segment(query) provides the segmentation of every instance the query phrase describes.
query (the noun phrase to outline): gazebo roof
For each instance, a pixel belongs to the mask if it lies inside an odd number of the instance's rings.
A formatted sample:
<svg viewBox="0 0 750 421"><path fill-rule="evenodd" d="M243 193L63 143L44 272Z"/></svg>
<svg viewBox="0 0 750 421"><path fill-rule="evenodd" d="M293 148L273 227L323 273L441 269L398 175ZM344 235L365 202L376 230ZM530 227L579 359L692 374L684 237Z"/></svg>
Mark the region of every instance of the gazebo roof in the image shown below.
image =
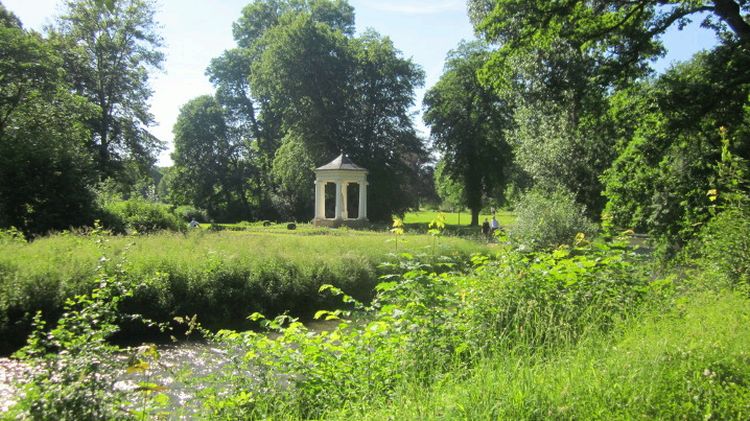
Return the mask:
<svg viewBox="0 0 750 421"><path fill-rule="evenodd" d="M366 169L359 166L350 160L347 156L342 153L336 158L332 161L316 169L316 171L321 170L346 170L363 171L367 171Z"/></svg>

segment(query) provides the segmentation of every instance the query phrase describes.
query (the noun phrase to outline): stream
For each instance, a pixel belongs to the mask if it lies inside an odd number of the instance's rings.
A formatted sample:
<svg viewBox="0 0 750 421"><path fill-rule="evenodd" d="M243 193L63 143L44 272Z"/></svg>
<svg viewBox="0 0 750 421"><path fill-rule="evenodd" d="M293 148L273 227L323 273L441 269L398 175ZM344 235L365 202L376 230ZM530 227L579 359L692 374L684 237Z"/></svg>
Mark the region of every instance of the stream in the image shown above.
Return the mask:
<svg viewBox="0 0 750 421"><path fill-rule="evenodd" d="M164 392L170 399L170 407L175 408L185 408L196 396L196 388L192 385L183 383L179 379L184 377L184 371L189 370L190 376L194 378L203 377L218 371L227 364L231 362L233 356L238 354L217 347L213 344L204 341L186 340L175 343L161 344L156 345L159 356L155 364L143 372L133 373L122 373L114 387L121 390L135 390L139 381L153 381L166 388ZM13 384L23 380L27 368L23 363L11 358L0 358L0 415L7 410L15 403L17 391ZM310 331L318 332L332 329L339 323L334 321L327 322L319 321L304 323ZM253 373L243 373L249 377Z"/></svg>

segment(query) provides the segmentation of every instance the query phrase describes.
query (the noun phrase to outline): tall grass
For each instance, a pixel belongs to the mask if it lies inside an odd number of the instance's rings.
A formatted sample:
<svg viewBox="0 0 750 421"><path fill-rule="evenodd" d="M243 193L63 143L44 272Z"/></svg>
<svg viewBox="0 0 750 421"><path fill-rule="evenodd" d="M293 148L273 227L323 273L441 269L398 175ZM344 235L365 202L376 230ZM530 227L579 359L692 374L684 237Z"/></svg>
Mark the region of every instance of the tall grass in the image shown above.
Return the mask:
<svg viewBox="0 0 750 421"><path fill-rule="evenodd" d="M137 287L127 309L157 320L169 320L174 317L197 314L202 322L212 327L233 325L255 311L276 314L287 311L299 316L307 316L328 303L316 292L322 284L332 284L345 289L361 300L369 300L381 272L378 267L395 248L387 233L365 233L345 230L293 233L287 231L219 232L192 231L189 235L166 233L135 237L59 235L39 239L31 243L8 242L0 243L0 338L5 352L24 339L34 313L40 309L49 320L57 319L66 298L92 290L98 265L123 272ZM445 238L438 241L436 253L457 256L467 256L483 247L457 238ZM435 240L427 236L407 236L406 248L414 253L432 253Z"/></svg>
<svg viewBox="0 0 750 421"><path fill-rule="evenodd" d="M720 293L701 293L685 297L682 303L666 312L654 311L625 322L612 334L590 336L576 346L545 355L511 352L488 359L465 376L453 372L428 389L407 381L393 401L355 405L343 411L333 411L323 417L329 419L572 419L746 419L750 416L750 301L746 296L725 291Z"/></svg>
<svg viewBox="0 0 750 421"><path fill-rule="evenodd" d="M473 256L474 271L469 274L431 272L429 267L410 257L399 263L405 270L402 274L388 277L376 287L378 294L370 307L359 306L367 315L364 320L344 323L329 332L313 333L297 322L281 329L279 335L269 337L252 332L223 331L215 338L217 347L240 350L240 356L226 370L196 381L196 387L208 384L208 389L216 391L203 396L205 405L196 409L202 417L214 419L327 418L343 408L362 407L362 411L377 410L377 401L388 407L389 398L426 388L467 372L483 361L510 353L534 359L552 355L559 350L574 346L591 335L612 331L618 320L633 313L647 298L658 296L661 289L639 270L636 256L622 244L598 244L587 247L528 256L500 246L497 258ZM323 316L342 316L339 312L322 312ZM365 415L355 412L350 420ZM259 373L249 377L236 373Z"/></svg>

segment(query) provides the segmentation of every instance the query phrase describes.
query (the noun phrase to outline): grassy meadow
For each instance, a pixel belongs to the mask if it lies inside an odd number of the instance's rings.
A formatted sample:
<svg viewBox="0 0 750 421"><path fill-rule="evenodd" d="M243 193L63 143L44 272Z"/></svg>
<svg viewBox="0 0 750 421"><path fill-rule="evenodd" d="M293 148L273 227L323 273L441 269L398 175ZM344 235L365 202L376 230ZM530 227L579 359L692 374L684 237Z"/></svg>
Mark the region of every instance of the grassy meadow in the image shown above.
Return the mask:
<svg viewBox="0 0 750 421"><path fill-rule="evenodd" d="M326 414L325 419L353 419L370 420L393 419L416 420L473 419L717 419L747 419L750 415L750 389L746 383L750 376L750 323L750 300L738 293L692 293L680 306L670 308L660 307L623 321L609 334L590 334L574 346L539 354L513 350L486 359L471 370L450 372L428 388L413 382L405 382L393 401L370 402Z"/></svg>
<svg viewBox="0 0 750 421"><path fill-rule="evenodd" d="M57 235L41 238L29 243L11 242L0 243L0 337L7 338L3 344L6 352L23 341L28 330L31 316L40 309L51 321L60 314L64 300L68 297L90 291L97 282L98 266L110 272L121 272L138 286L127 308L157 320L169 320L173 317L197 314L202 322L212 327L241 326L246 316L255 311L273 315L288 311L292 314L305 317L328 304L317 292L321 284L334 284L361 300L368 300L383 271L378 265L392 258L388 256L397 251L418 254L454 256L460 260L486 248L479 244L459 238L434 238L426 235L406 234L397 240L389 232L319 229L302 223L295 231L287 230L285 225L264 226L255 224L242 231L220 231L194 230L187 234L165 233L139 236Z"/></svg>

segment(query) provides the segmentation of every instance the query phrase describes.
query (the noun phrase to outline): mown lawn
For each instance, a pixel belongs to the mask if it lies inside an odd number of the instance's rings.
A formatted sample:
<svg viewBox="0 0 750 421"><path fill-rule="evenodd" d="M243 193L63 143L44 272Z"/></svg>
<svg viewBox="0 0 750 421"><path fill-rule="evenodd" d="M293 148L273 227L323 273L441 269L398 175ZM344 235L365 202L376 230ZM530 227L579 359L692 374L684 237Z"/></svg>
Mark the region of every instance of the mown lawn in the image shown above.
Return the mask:
<svg viewBox="0 0 750 421"><path fill-rule="evenodd" d="M455 212L423 211L408 212L404 218L404 224L428 224L442 214L445 218L447 225L466 226L470 225L471 215L468 211L459 213ZM513 224L515 220L515 216L512 212L504 210L500 210L496 212L497 219L501 226L508 226ZM491 220L492 215L488 213L481 213L479 220L480 225L485 219Z"/></svg>

